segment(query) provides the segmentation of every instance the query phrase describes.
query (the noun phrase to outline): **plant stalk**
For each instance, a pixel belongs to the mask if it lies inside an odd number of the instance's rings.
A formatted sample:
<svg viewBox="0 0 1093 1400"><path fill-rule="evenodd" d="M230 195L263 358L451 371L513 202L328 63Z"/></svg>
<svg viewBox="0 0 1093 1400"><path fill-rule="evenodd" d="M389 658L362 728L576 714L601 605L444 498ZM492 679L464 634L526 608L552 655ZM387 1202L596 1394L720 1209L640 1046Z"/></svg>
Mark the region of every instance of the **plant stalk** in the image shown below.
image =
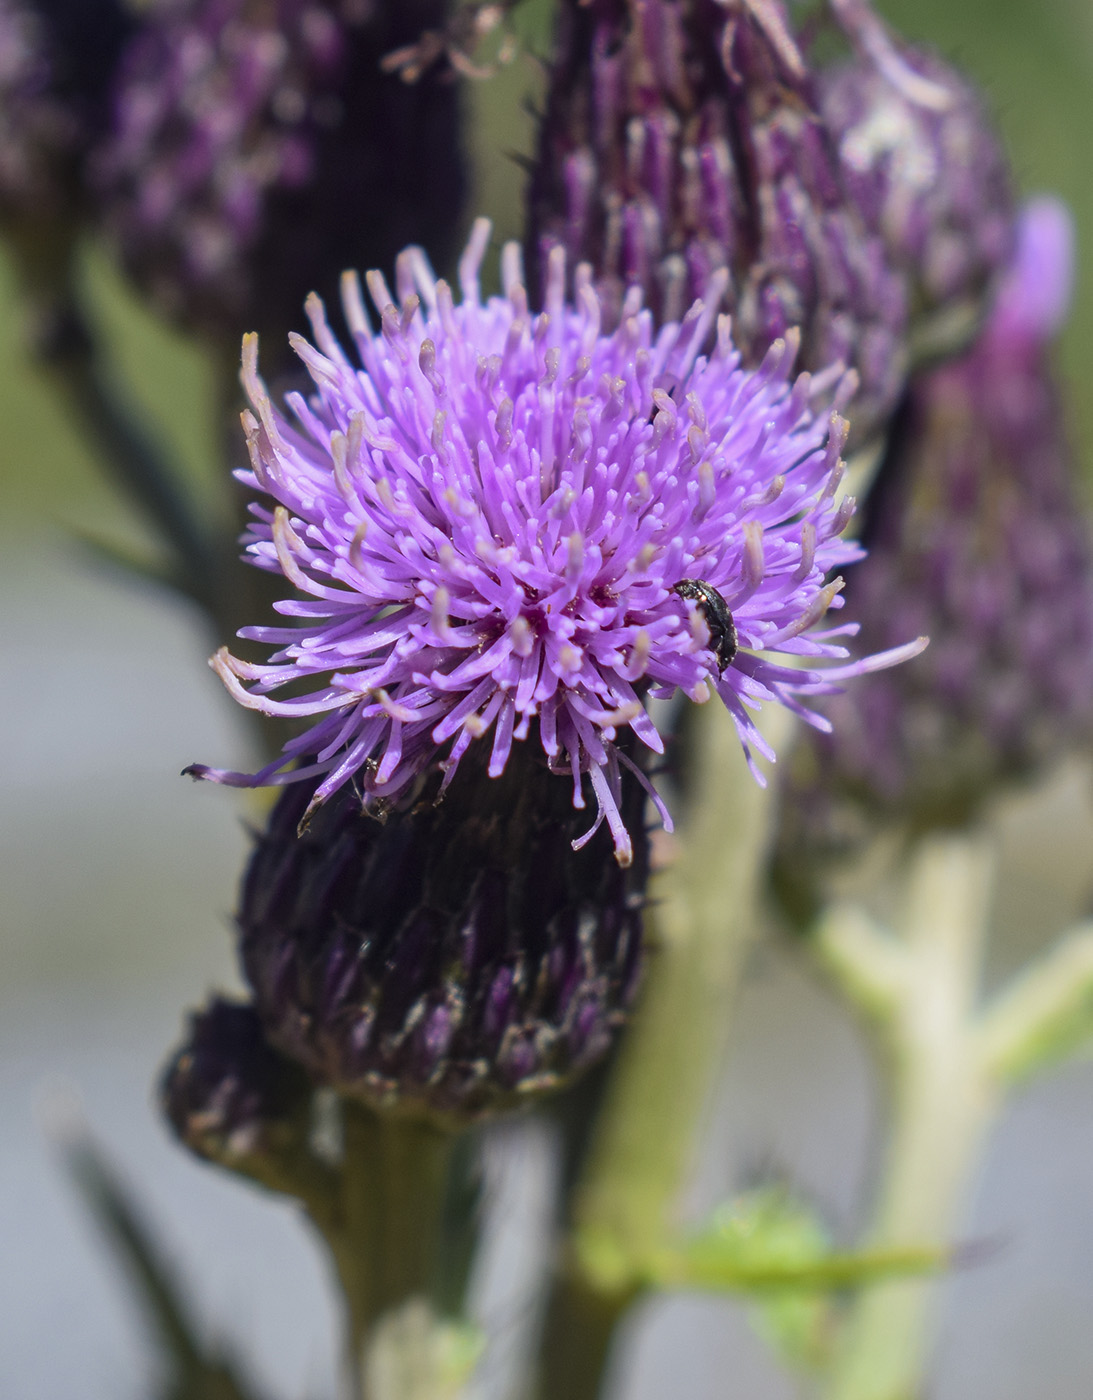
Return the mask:
<svg viewBox="0 0 1093 1400"><path fill-rule="evenodd" d="M414 1296L430 1297L434 1290L438 1238L449 1160L453 1142L452 1136L428 1124L378 1114L347 1100L344 1105L344 1143L341 1208L334 1226L324 1228L347 1303L347 1391L353 1400L368 1400L364 1363L374 1327L383 1315Z"/></svg>
<svg viewBox="0 0 1093 1400"><path fill-rule="evenodd" d="M643 994L617 1056L582 1178L574 1192L573 1245L549 1306L540 1373L540 1394L547 1400L590 1400L598 1394L614 1328L638 1292L639 1282L675 1227L716 1076L724 1058L731 1021L731 1005L745 953L758 926L757 905L765 853L772 833L773 797L754 780L743 759L734 726L720 707L710 704L696 714L695 786L675 861L657 877L652 896L650 947ZM769 729L785 731L792 721L783 711L768 715ZM770 733L776 747L786 736Z"/></svg>
<svg viewBox="0 0 1093 1400"><path fill-rule="evenodd" d="M856 927L841 946L837 919L822 930L821 941L836 969L844 956L856 965L843 964L843 984L859 989L870 981L870 942L875 941L875 988L885 987L882 1031L891 1060L892 1120L883 1183L867 1247L880 1250L945 1244L951 1240L984 1140L1001 1103L1001 1088L985 1069L978 1038L978 1008L984 944L992 889L993 860L982 837L946 834L927 837L916 847L908 880L900 939ZM929 1341L930 1313L937 1286L923 1281L882 1282L860 1293L852 1305L829 1378L826 1400L920 1400Z"/></svg>

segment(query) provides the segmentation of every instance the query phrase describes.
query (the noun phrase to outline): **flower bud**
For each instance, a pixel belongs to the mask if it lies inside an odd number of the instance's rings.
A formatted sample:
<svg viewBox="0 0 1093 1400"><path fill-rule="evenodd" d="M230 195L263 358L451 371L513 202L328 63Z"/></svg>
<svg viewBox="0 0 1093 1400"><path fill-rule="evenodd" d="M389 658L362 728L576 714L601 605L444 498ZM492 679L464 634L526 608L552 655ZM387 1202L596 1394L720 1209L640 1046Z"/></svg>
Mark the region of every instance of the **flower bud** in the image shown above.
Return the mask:
<svg viewBox="0 0 1093 1400"><path fill-rule="evenodd" d="M927 354L956 353L975 335L1011 252L1015 214L1007 161L980 97L969 82L933 54L907 49L902 58L914 72L928 79L947 100L926 104L870 61L857 60L820 73L817 83L822 114L837 142L844 184L855 200L870 231L881 235L893 264L907 274L912 294L912 334Z"/></svg>
<svg viewBox="0 0 1093 1400"><path fill-rule="evenodd" d="M579 852L569 844L586 820L573 810L569 787L521 744L501 776L491 780L474 745L460 768L459 781L437 802L438 773L380 821L363 811L359 797L345 788L315 812L302 836L296 830L313 794L314 782L293 783L277 803L245 877L240 917L243 963L268 1033L277 1046L303 1064L316 1080L379 1107L400 1107L461 1121L561 1084L605 1053L635 990L640 964L646 856L643 786L629 771L623 774L619 806L634 835L635 858L628 870L618 866L606 822Z"/></svg>
<svg viewBox="0 0 1093 1400"><path fill-rule="evenodd" d="M107 223L130 273L161 309L188 326L232 338L248 328L268 331L279 340L294 323L309 290L332 296L346 266L387 265L405 244L428 236L439 258L446 255L457 232L464 185L456 88L440 63L411 85L380 69L383 57L444 15L445 0L333 0L160 0L129 52L116 92L115 131L98 164Z"/></svg>
<svg viewBox="0 0 1093 1400"><path fill-rule="evenodd" d="M900 392L904 369L905 288L889 267L881 239L867 229L842 184L837 149L813 102L812 79L778 3L746 4L741 0L653 0L638 6L619 0L566 1L529 191L530 263L541 269L550 246L562 244L572 264L589 261L610 321L627 286L640 283L647 302L664 322L677 318L707 289L713 272L727 266L734 339L747 364L759 362L772 341L794 326L802 330L802 367L819 371L838 361L857 370L862 383L849 415L859 440L884 419Z"/></svg>
<svg viewBox="0 0 1093 1400"><path fill-rule="evenodd" d="M1017 253L984 331L967 354L914 380L869 502L863 538L869 557L847 572L847 615L860 621L863 644L874 648L910 630L932 637L925 655L897 671L869 676L821 705L834 730L804 738L792 760L784 804L783 867L788 872L813 858L855 850L880 820L918 827L965 822L1002 782L1037 774L1070 747L1089 740L1093 715L1093 554L1087 524L1075 493L1072 462L1047 350L1065 312L1069 282L1071 224L1063 206L1045 199L1030 206L1019 221Z"/></svg>
<svg viewBox="0 0 1093 1400"><path fill-rule="evenodd" d="M265 1039L260 1020L251 1006L215 997L206 1009L192 1016L188 1041L178 1050L164 1073L161 1092L164 1111L182 1142L200 1157L245 1171L255 1159L275 1156L289 1145L295 1146L310 1097L310 1084L302 1069L276 1052Z"/></svg>

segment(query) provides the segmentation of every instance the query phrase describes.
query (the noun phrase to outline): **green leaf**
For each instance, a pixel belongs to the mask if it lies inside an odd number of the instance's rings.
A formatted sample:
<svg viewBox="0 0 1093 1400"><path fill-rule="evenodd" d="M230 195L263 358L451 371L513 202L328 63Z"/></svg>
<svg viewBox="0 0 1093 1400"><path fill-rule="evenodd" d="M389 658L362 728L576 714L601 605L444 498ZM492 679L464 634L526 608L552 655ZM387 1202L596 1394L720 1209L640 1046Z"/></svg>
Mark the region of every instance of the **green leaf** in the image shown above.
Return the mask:
<svg viewBox="0 0 1093 1400"><path fill-rule="evenodd" d="M128 1190L88 1136L71 1133L64 1149L69 1171L84 1200L129 1273L147 1317L159 1339L168 1373L161 1400L256 1400L229 1360L201 1339L176 1282L150 1230L130 1198Z"/></svg>
<svg viewBox="0 0 1093 1400"><path fill-rule="evenodd" d="M692 1288L743 1294L754 1299L753 1320L758 1330L790 1364L812 1370L824 1365L831 1328L832 1295L885 1279L939 1271L948 1261L944 1251L932 1249L843 1252L831 1250L829 1237L815 1211L781 1187L767 1187L750 1192L720 1206L703 1229L689 1239L661 1251L646 1272L646 1285L661 1288Z"/></svg>
<svg viewBox="0 0 1093 1400"><path fill-rule="evenodd" d="M169 566L163 562L133 548L129 544L107 538L83 527L70 524L69 529L80 545L95 561L114 571L152 583L159 587L177 590L181 588Z"/></svg>
<svg viewBox="0 0 1093 1400"><path fill-rule="evenodd" d="M719 1206L704 1229L687 1244L685 1254L692 1268L699 1272L710 1272L716 1277L720 1270L745 1273L794 1270L812 1265L826 1253L829 1243L826 1232L814 1211L781 1187L767 1186L745 1194Z"/></svg>

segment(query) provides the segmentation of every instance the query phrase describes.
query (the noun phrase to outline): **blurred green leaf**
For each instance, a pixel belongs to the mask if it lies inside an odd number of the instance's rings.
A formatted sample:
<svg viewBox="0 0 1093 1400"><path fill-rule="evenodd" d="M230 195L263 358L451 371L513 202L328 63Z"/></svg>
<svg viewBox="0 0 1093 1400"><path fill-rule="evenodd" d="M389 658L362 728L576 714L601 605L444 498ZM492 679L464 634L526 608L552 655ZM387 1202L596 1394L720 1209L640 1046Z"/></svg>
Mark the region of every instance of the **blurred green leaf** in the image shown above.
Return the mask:
<svg viewBox="0 0 1093 1400"><path fill-rule="evenodd" d="M680 1243L668 1245L640 1267L634 1266L628 1282L655 1289L696 1289L747 1295L753 1300L753 1320L759 1332L791 1365L812 1371L824 1365L831 1328L832 1295L887 1279L936 1273L948 1265L948 1252L934 1248L846 1252L832 1250L829 1238L815 1210L780 1186L771 1186L752 1191L719 1206L703 1229ZM620 1286L622 1261L616 1258L613 1279Z"/></svg>
<svg viewBox="0 0 1093 1400"><path fill-rule="evenodd" d="M716 1211L706 1231L694 1242L689 1252L696 1268L716 1274L718 1268L733 1264L738 1268L810 1270L829 1253L830 1240L818 1216L808 1205L781 1188L767 1186L725 1204ZM752 1324L770 1347L791 1367L808 1371L819 1371L826 1359L832 1309L830 1295L813 1290L799 1291L788 1289L774 1289L749 1308Z"/></svg>
<svg viewBox="0 0 1093 1400"><path fill-rule="evenodd" d="M927 1249L873 1252L832 1252L827 1234L815 1211L781 1186L767 1186L745 1194L719 1207L703 1230L667 1254L664 1261L673 1284L729 1290L758 1291L791 1288L814 1290L844 1290L894 1275L935 1271L947 1263L943 1251Z"/></svg>
<svg viewBox="0 0 1093 1400"><path fill-rule="evenodd" d="M121 1180L86 1133L68 1133L64 1154L74 1183L134 1282L135 1292L160 1342L166 1377L159 1394L162 1400L256 1400L255 1394L244 1384L229 1361L200 1338L178 1286L147 1223L141 1217Z"/></svg>
<svg viewBox="0 0 1093 1400"><path fill-rule="evenodd" d="M71 532L75 539L95 562L130 579L135 578L169 590L178 586L169 566L128 541L112 539L91 529L82 529L73 525Z"/></svg>
<svg viewBox="0 0 1093 1400"><path fill-rule="evenodd" d="M950 1264L949 1250L928 1247L856 1251L835 1251L815 1210L778 1185L749 1192L721 1205L702 1229L686 1239L671 1242L641 1259L626 1250L625 1242L611 1231L579 1230L574 1240L576 1265L594 1289L605 1294L635 1296L645 1290L700 1290L744 1295L754 1300L757 1329L794 1365L810 1369L822 1365L825 1358L832 1296L886 1280L938 1273Z"/></svg>

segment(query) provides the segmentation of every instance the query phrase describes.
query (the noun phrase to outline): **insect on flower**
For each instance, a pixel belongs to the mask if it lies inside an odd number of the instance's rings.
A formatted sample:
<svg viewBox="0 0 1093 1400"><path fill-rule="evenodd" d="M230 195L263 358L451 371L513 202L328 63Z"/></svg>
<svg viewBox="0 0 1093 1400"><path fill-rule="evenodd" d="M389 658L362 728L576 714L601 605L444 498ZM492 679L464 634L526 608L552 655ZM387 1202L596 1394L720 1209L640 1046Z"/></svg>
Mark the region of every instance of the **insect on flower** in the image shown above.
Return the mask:
<svg viewBox="0 0 1093 1400"><path fill-rule="evenodd" d="M720 593L709 584L700 580L684 579L673 585L672 591L681 597L695 601L707 627L711 649L717 658L719 675L723 674L738 650L737 636L733 619Z"/></svg>
<svg viewBox="0 0 1093 1400"><path fill-rule="evenodd" d="M855 505L839 494L847 426L838 409L854 385L838 374L791 379L798 337L778 338L757 370L742 370L727 318L716 315L728 274L719 273L682 321L657 327L632 288L615 331L605 335L589 268L576 269L574 303L566 301L564 255L554 251L541 315L530 312L516 245L502 252L503 295L481 299L478 274L491 228L480 219L460 264L461 304L416 248L398 259L395 295L378 272L366 279L380 322L373 330L355 275L343 282L343 301L361 369L345 355L316 297L307 303L316 345L293 337L316 392L287 397L294 423L275 408L258 373L256 338L245 340L243 380L254 411L243 416L252 466L240 479L274 503L256 505L244 546L252 564L283 575L298 592L276 606L287 625L247 627L239 634L274 647L269 663L257 666L220 651L211 662L237 701L268 714L316 721L255 775L193 766L188 773L234 785L282 784L321 775L310 811L355 778L369 803L396 796L438 762L449 787L470 744L491 739L488 772L500 776L516 743L531 742L553 770L571 774L575 807L593 795L622 865L632 859L632 843L619 811L619 765L634 766L615 741L625 726L654 753L664 748L643 700L682 692L699 703L716 693L731 714L754 772L753 750L774 758L749 714L770 699L823 726L804 701L857 673L905 660L926 644L922 640L824 671L815 661L844 660L853 625L814 630L840 593L829 571L860 557L860 546L840 538ZM701 578L707 630L680 608L677 584ZM729 628L719 628L719 602L731 620L737 650L729 656ZM291 682L298 694L272 698Z"/></svg>

